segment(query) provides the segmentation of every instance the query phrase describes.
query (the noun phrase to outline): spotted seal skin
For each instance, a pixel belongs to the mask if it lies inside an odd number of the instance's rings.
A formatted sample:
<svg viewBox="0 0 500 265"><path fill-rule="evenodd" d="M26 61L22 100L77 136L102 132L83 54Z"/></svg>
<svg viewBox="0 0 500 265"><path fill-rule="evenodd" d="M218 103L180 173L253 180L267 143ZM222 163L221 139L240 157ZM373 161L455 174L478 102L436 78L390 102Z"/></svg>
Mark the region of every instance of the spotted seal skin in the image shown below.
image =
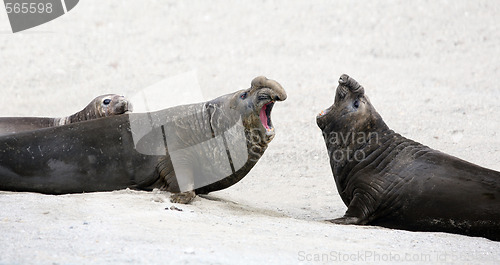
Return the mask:
<svg viewBox="0 0 500 265"><path fill-rule="evenodd" d="M286 93L279 83L261 76L255 78L248 89L240 90L206 102L179 106L149 113L130 113L35 130L0 136L0 190L41 192L47 194L59 194L117 190L127 188L150 190L157 188L172 192L172 202L189 203L196 194L203 194L226 188L236 183L246 176L260 158L275 135L275 131L271 118L271 112L275 103L286 99Z"/></svg>
<svg viewBox="0 0 500 265"><path fill-rule="evenodd" d="M127 113L133 110L132 104L124 97L116 94L107 94L99 96L94 99L82 110L70 116L58 118L38 117L0 117L0 135L15 133L49 127L58 126L95 119Z"/></svg>
<svg viewBox="0 0 500 265"><path fill-rule="evenodd" d="M404 137L389 128L370 102L361 85L348 75L341 75L333 105L318 115L317 123L323 134L330 159L330 164L339 194L348 208L344 216L330 221L337 224L374 225L413 231L437 231L484 237L500 241L500 172L484 168L433 149Z"/></svg>

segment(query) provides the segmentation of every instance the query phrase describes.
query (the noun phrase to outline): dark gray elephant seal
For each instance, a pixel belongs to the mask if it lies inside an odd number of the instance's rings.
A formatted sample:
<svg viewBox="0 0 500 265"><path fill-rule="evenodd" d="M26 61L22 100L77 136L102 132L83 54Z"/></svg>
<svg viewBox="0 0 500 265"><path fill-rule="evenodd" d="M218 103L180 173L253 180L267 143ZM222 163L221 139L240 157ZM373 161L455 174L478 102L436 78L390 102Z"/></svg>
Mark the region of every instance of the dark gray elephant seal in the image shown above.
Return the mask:
<svg viewBox="0 0 500 265"><path fill-rule="evenodd" d="M494 240L500 240L500 172L487 169L435 150L397 134L386 125L364 93L364 88L347 75L341 75L336 93L334 104L317 116L317 124L322 129L330 160L331 166L339 194L348 208L344 216L331 221L337 224L379 225L384 227L416 231L438 231L485 237Z"/></svg>
<svg viewBox="0 0 500 265"><path fill-rule="evenodd" d="M79 122L127 113L132 111L132 105L125 97L114 94L105 94L107 95L102 95L95 98L82 110L70 116L57 118L39 117L0 117L0 135L15 133L43 128L63 125L72 123Z"/></svg>
<svg viewBox="0 0 500 265"><path fill-rule="evenodd" d="M226 188L233 185L242 179L258 161L275 135L275 131L271 119L271 111L276 101L284 101L287 97L285 90L276 81L260 76L252 80L250 88L225 95L210 101L203 103L178 107L175 112L171 111L169 122L159 122L167 125L162 127L162 134L166 135L167 155L161 158L157 167L160 177L151 187L157 187L174 193L171 198L172 202L183 203L188 203L198 194L204 194ZM157 132L142 138L142 142L157 142L162 140L151 141L151 138L161 139Z"/></svg>
<svg viewBox="0 0 500 265"><path fill-rule="evenodd" d="M287 96L283 88L275 81L262 77L258 77L253 80L250 88L226 95L207 102L180 106L149 113L133 113L106 117L104 118L0 136L0 190L27 191L54 194L106 191L128 188L149 190L157 188L180 194L173 196L172 201L188 203L196 194L202 194L226 188L238 182L247 174L260 158L275 134L271 119L271 111L275 102L285 100Z"/></svg>

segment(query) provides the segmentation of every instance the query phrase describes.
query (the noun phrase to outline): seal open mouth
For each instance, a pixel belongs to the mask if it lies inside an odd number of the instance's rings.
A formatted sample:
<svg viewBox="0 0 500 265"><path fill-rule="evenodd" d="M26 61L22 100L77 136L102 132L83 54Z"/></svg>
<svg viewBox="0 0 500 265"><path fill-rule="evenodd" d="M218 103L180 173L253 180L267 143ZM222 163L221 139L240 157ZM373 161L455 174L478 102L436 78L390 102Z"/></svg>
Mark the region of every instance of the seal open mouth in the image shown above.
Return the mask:
<svg viewBox="0 0 500 265"><path fill-rule="evenodd" d="M260 111L260 115L259 116L262 123L262 124L266 130L266 132L269 132L273 130L274 129L272 125L271 116L271 112L274 105L274 101L271 101L263 106Z"/></svg>
<svg viewBox="0 0 500 265"><path fill-rule="evenodd" d="M317 125L323 130L328 122L330 122L326 118L325 116L331 111L332 107L322 110L318 115L317 113L316 119Z"/></svg>

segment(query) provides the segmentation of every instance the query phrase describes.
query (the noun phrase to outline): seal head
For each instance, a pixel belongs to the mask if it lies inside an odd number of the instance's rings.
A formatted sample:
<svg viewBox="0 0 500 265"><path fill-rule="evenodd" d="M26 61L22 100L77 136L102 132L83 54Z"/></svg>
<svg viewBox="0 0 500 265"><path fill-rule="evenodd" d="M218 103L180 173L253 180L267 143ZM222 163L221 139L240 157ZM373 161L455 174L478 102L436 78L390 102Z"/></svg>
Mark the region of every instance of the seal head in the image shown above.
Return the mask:
<svg viewBox="0 0 500 265"><path fill-rule="evenodd" d="M128 113L133 111L133 107L131 103L123 96L114 94L105 95L95 98L93 101L96 111L96 116L101 117L106 117L114 115L118 115Z"/></svg>
<svg viewBox="0 0 500 265"><path fill-rule="evenodd" d="M273 80L270 80L263 76L260 76L253 79L249 89L238 91L232 95L232 99L230 100L232 109L238 109L244 118L243 125L248 129L258 132L264 143L267 144L275 137L275 130L271 118L271 112L274 106L275 102L286 100L287 96L286 92L279 83Z"/></svg>
<svg viewBox="0 0 500 265"><path fill-rule="evenodd" d="M100 118L123 114L127 113L132 112L133 108L131 103L124 97L119 95L113 94L105 94L97 97L90 102L83 110L76 113L70 116L66 117L60 119L58 125L62 125L77 122L85 121Z"/></svg>
<svg viewBox="0 0 500 265"><path fill-rule="evenodd" d="M365 89L357 81L343 73L338 82L339 84L336 90L334 104L328 108L320 112L316 117L317 125L323 132L325 139L329 139L332 135L339 137L344 137L345 141L326 141L328 150L335 149L342 149L344 150L348 148L355 149L360 145L366 143L360 138L365 138L373 132L378 132L388 130L387 126L370 102L369 98L365 94Z"/></svg>

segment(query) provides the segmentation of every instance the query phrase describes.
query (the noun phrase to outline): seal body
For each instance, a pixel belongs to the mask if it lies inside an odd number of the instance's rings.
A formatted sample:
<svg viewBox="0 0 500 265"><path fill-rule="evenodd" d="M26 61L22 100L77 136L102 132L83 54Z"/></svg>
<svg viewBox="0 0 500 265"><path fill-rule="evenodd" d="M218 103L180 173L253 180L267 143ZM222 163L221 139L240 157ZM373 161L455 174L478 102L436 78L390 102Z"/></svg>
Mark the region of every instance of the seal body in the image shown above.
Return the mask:
<svg viewBox="0 0 500 265"><path fill-rule="evenodd" d="M226 188L241 180L258 161L275 135L270 115L274 102L286 100L286 93L278 83L263 77L258 77L253 80L250 88L226 95L207 102L180 106L149 113L133 113L106 117L98 119L0 136L0 190L31 191L52 194L116 190L125 188L148 189L158 188L175 193L171 200L177 202L186 203L192 200L196 193L205 193Z"/></svg>
<svg viewBox="0 0 500 265"><path fill-rule="evenodd" d="M93 120L88 122L74 123L62 126L51 127L0 136L0 190L38 192L48 194L58 194L100 191L108 191L130 187L134 188L154 177L155 168L158 157L142 154L135 151L129 127L129 118L127 114Z"/></svg>
<svg viewBox="0 0 500 265"><path fill-rule="evenodd" d="M0 135L15 133L62 125L79 122L127 113L132 111L132 105L125 97L114 94L105 94L107 95L102 95L95 98L82 110L76 113L66 117L55 118L41 117L0 117Z"/></svg>
<svg viewBox="0 0 500 265"><path fill-rule="evenodd" d="M364 88L346 74L340 78L333 105L318 115L317 122L323 133L330 159L330 163L339 194L348 208L344 216L331 221L338 224L367 224L414 231L438 231L485 237L494 240L500 240L500 172L484 168L425 146L402 136L389 129L364 93Z"/></svg>

